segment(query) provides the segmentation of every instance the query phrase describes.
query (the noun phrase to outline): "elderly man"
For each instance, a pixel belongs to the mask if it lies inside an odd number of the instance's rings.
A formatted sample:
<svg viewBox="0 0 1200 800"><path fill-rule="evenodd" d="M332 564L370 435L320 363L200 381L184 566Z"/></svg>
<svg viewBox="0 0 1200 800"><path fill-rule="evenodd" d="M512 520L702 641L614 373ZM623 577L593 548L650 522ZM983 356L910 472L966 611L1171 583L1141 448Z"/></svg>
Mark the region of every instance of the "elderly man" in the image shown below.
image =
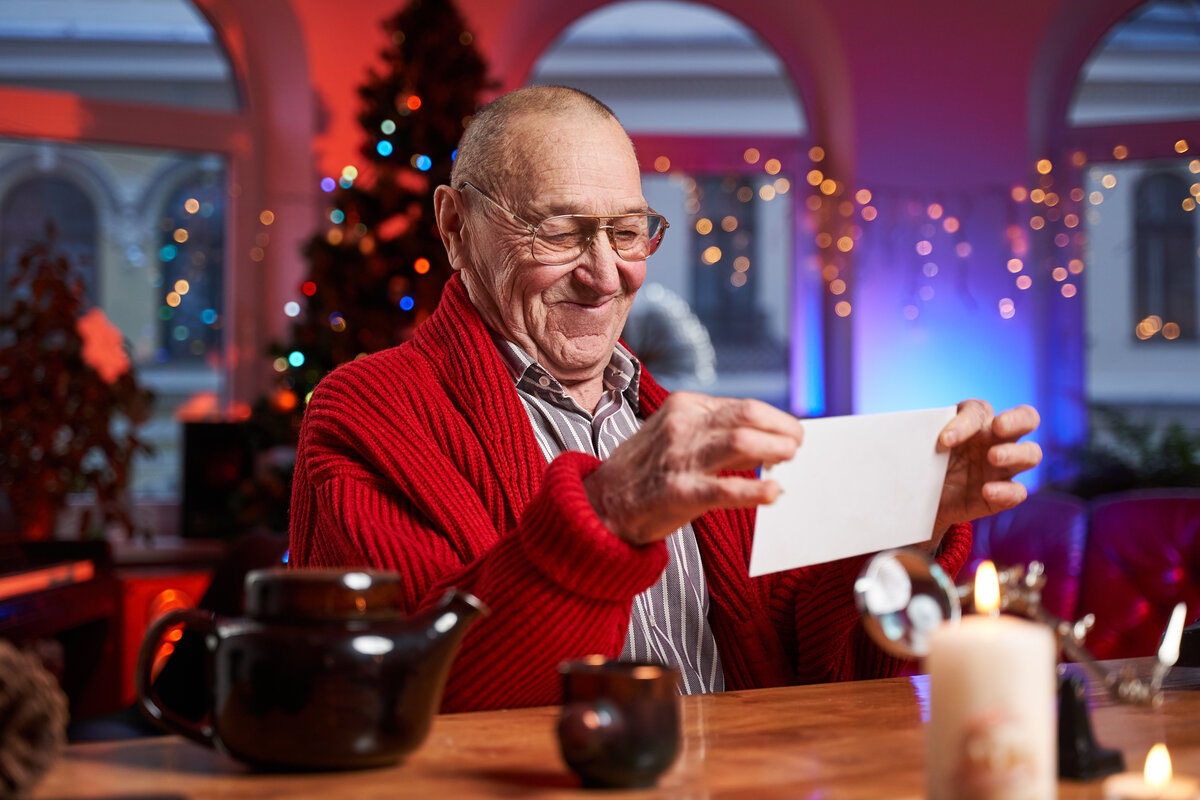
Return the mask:
<svg viewBox="0 0 1200 800"><path fill-rule="evenodd" d="M900 666L876 649L859 627L850 587L864 560L852 559L750 579L747 569L755 507L775 500L781 487L755 477L753 468L791 458L803 444L800 421L761 402L665 392L618 340L627 315L668 223L645 203L632 143L609 109L589 95L561 87L531 87L507 94L479 111L463 137L450 183L435 190L436 219L455 274L434 313L405 344L341 366L321 382L307 407L291 504L291 559L296 566L361 566L397 570L403 577L405 611L430 605L452 586L472 592L494 612L468 634L447 683L444 711L554 703L559 700L558 662L592 653L677 664L689 692L881 676ZM940 436L952 457L929 549L953 575L971 548L969 520L1022 502L1026 490L1011 478L1041 460L1037 444L1017 441L1039 424L1035 410L1024 406L994 417L987 403L966 400ZM801 531L800 536L838 536L839 531Z"/></svg>

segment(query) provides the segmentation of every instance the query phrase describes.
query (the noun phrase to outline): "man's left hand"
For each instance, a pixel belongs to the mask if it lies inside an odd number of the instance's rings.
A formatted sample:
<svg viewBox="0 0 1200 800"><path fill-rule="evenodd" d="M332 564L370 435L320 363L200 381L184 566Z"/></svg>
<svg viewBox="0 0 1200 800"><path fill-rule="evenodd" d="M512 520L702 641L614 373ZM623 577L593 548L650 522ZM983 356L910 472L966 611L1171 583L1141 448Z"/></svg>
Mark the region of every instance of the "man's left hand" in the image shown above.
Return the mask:
<svg viewBox="0 0 1200 800"><path fill-rule="evenodd" d="M951 450L930 546L932 552L951 525L969 521L1014 507L1026 499L1027 489L1013 480L1014 476L1039 464L1043 454L1037 443L1017 441L1035 430L1041 422L1038 413L1032 406L1022 405L995 416L991 405L984 401L971 399L958 404L956 416L945 426L939 437L939 444Z"/></svg>

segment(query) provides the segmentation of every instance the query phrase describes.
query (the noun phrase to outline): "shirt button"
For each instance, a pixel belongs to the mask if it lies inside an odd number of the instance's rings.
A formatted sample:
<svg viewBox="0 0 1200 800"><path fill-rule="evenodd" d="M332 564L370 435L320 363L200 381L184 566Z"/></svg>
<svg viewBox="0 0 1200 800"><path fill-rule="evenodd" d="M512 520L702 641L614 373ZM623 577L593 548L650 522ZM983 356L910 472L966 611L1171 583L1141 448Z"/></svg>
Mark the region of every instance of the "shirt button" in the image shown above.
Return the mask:
<svg viewBox="0 0 1200 800"><path fill-rule="evenodd" d="M550 386L551 382L550 378L546 376L541 376L538 380L539 385L544 388L548 388Z"/></svg>

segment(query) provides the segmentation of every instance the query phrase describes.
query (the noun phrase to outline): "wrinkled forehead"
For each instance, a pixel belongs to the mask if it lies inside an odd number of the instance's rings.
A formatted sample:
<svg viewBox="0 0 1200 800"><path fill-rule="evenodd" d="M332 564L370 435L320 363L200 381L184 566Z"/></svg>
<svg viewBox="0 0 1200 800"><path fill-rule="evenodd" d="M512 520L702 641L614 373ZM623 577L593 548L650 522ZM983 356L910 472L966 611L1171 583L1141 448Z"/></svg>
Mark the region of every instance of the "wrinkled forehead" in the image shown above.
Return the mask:
<svg viewBox="0 0 1200 800"><path fill-rule="evenodd" d="M590 213L605 214L644 209L640 173L632 144L621 126L611 118L590 114L553 115L529 114L518 119L510 126L506 144L508 168L503 192L508 200L531 212L546 214L563 213Z"/></svg>

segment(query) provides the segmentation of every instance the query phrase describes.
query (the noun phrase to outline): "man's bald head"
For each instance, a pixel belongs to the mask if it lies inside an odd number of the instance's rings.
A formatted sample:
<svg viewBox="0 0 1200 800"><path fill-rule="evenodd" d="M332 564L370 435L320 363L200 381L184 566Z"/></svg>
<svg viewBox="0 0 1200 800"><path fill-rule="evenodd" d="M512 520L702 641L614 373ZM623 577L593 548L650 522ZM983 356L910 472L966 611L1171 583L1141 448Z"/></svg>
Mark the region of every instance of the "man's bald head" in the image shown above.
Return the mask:
<svg viewBox="0 0 1200 800"><path fill-rule="evenodd" d="M496 192L519 184L529 177L533 165L528 163L530 151L514 134L528 135L529 129L524 123L537 116L548 120L558 117L593 117L597 120L619 125L614 112L606 105L588 93L565 86L530 86L504 94L483 107L473 117L460 142L451 175L451 186L460 188L464 180Z"/></svg>

